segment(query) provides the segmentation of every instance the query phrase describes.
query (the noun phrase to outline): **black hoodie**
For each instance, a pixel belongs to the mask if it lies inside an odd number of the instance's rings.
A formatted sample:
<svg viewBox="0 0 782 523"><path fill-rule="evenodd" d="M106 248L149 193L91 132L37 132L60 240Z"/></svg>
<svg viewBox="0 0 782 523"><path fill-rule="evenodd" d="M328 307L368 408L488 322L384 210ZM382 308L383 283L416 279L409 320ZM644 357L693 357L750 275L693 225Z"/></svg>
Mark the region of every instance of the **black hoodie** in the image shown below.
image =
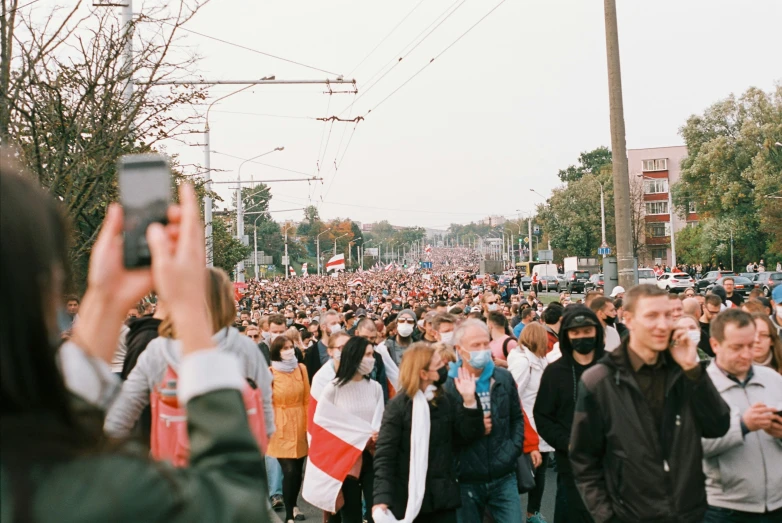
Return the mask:
<svg viewBox="0 0 782 523"><path fill-rule="evenodd" d="M571 475L568 450L573 419L578 381L585 370L594 365L604 354L604 332L595 313L583 305L570 305L564 309L559 339L562 357L547 366L542 376L539 390L533 412L539 436L556 450L558 473ZM573 349L566 332L575 325L574 318L581 315L586 316L596 324L596 349L592 362L585 366L578 364L572 357Z"/></svg>

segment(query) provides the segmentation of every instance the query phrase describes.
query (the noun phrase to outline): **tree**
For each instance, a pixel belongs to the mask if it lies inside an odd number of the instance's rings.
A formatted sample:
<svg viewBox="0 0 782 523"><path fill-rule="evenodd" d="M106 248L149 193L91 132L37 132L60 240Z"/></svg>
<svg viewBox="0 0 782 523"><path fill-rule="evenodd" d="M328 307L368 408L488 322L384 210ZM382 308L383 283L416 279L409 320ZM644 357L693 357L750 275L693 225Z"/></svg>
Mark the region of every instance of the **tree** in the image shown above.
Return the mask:
<svg viewBox="0 0 782 523"><path fill-rule="evenodd" d="M611 167L612 161L611 151L608 147L602 146L590 151L581 153L579 157L579 166L572 165L565 169L559 171L558 176L563 183L567 183L576 181L580 179L586 174L598 174Z"/></svg>
<svg viewBox="0 0 782 523"><path fill-rule="evenodd" d="M251 248L242 244L242 243L232 236L224 221L216 218L213 222L213 263L215 267L221 268L230 274L234 275L236 265L251 253Z"/></svg>
<svg viewBox="0 0 782 523"><path fill-rule="evenodd" d="M55 9L47 20L32 20L30 12L16 0L3 3L3 17L0 26L0 137L17 147L21 161L39 184L62 203L71 221L73 232L71 256L75 287L82 287L86 279L88 257L108 205L118 197L116 163L123 154L157 152L163 139L180 139L198 119L195 112L185 110L204 99L205 91L199 87L187 86L160 89L151 84L186 73L195 62L195 57L184 57L175 49L178 30L198 9L198 3L190 10L183 1L173 8L174 16L166 16L164 7L145 9L142 27L136 20L126 32L111 9L96 9L88 16L78 20L80 2L65 10ZM124 63L125 44L135 33L133 63ZM174 157L175 179L190 166L178 166ZM126 88L132 77L135 82L130 96L126 96Z"/></svg>
<svg viewBox="0 0 782 523"><path fill-rule="evenodd" d="M782 252L782 213L778 199L766 198L782 192L782 151L773 144L782 141L782 84L769 93L752 87L738 98L733 95L712 105L701 115L692 115L680 130L688 149L688 156L682 163L681 181L674 186L672 195L678 212L684 215L690 203L694 203L701 221L703 237L718 249L709 252L720 257L720 261L726 262L729 254L725 248L732 232L735 242L735 256L742 261L756 260L769 254Z"/></svg>

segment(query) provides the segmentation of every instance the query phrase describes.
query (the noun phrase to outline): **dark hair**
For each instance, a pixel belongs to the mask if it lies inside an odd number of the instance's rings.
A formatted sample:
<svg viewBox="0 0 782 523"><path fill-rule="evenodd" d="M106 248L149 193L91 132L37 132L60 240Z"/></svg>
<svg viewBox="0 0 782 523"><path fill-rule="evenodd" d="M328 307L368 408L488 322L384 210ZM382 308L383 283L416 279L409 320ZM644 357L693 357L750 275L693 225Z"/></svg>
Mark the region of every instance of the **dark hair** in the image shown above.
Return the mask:
<svg viewBox="0 0 782 523"><path fill-rule="evenodd" d="M622 298L618 298L614 300L614 302L615 308L618 309L622 308L623 304L623 300Z"/></svg>
<svg viewBox="0 0 782 523"><path fill-rule="evenodd" d="M512 331L510 331L507 318L501 313L497 311L491 311L487 317L487 321L492 323L503 329L506 335L513 337Z"/></svg>
<svg viewBox="0 0 782 523"><path fill-rule="evenodd" d="M435 305L436 308L441 307L447 307L447 303L445 301L441 300L439 301L437 301Z"/></svg>
<svg viewBox="0 0 782 523"><path fill-rule="evenodd" d="M613 300L608 297L600 297L593 300L590 305L590 309L594 312L600 311L608 304L612 304Z"/></svg>
<svg viewBox="0 0 782 523"><path fill-rule="evenodd" d="M624 309L628 312L634 312L637 303L640 299L647 298L651 298L664 296L668 297L668 292L665 290L651 284L640 284L630 288L625 295L624 300Z"/></svg>
<svg viewBox="0 0 782 523"><path fill-rule="evenodd" d="M432 327L437 331L439 331L439 326L445 323L455 325L457 320L455 316L451 314L447 313L440 313L435 316L432 320Z"/></svg>
<svg viewBox="0 0 782 523"><path fill-rule="evenodd" d="M552 302L543 312L543 320L546 325L553 325L560 321L564 312L565 308L558 302Z"/></svg>
<svg viewBox="0 0 782 523"><path fill-rule="evenodd" d="M750 314L740 309L732 308L721 312L711 321L710 328L710 336L714 338L721 343L725 340L725 330L728 324L734 324L737 328L741 328L752 325L754 329L754 320Z"/></svg>
<svg viewBox="0 0 782 523"><path fill-rule="evenodd" d="M65 303L67 303L71 301L76 301L78 305L79 303L80 305L80 299L77 295L73 294L70 294L65 297Z"/></svg>
<svg viewBox="0 0 782 523"><path fill-rule="evenodd" d="M284 316L280 314L273 314L269 316L268 320L270 324L274 324L286 326L286 320Z"/></svg>
<svg viewBox="0 0 782 523"><path fill-rule="evenodd" d="M286 336L282 335L278 335L275 339L271 344L269 351L271 361L282 361L280 353L285 347L286 343L290 343L293 347L293 342Z"/></svg>
<svg viewBox="0 0 782 523"><path fill-rule="evenodd" d="M335 378L337 386L342 386L351 381L357 372L366 351L367 346L375 344L363 338L353 336L344 346L341 353L339 368Z"/></svg>
<svg viewBox="0 0 782 523"><path fill-rule="evenodd" d="M723 302L719 295L711 294L705 297L705 305L721 306Z"/></svg>

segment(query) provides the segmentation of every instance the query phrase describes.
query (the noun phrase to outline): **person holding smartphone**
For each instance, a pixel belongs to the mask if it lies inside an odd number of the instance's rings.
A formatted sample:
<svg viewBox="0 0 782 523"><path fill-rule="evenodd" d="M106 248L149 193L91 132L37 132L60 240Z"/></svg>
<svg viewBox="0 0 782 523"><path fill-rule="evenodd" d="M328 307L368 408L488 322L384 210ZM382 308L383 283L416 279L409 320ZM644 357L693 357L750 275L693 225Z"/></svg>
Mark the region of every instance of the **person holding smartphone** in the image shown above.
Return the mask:
<svg viewBox="0 0 782 523"><path fill-rule="evenodd" d="M112 203L91 253L86 291L71 340L59 347L57 320L68 260L66 241L70 236L57 204L14 167L7 152L0 152L0 193L4 196L0 212L1 263L0 288L7 302L13 296L13 306L4 308L0 336L2 411L0 520L5 521L111 521L115 520L185 522L267 521L263 459L250 429L240 391L245 382L235 357L215 350L205 306L204 235L195 193L191 185L180 186L180 204L167 208L168 225L153 223L146 232L152 265L128 271L123 264L123 208ZM102 415L120 384L109 367L126 311L153 288L170 308L172 321L180 335L183 356L178 389L179 401L187 405L191 466L179 469L151 460L142 448L130 442L107 442L102 430Z"/></svg>

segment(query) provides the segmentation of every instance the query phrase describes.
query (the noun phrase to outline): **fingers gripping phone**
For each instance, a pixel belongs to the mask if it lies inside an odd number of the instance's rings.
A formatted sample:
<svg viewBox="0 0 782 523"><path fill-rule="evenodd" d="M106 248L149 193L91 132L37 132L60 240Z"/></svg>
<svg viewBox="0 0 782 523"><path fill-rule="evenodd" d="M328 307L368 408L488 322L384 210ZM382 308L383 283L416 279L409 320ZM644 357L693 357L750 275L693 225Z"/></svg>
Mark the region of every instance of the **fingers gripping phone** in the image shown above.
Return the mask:
<svg viewBox="0 0 782 523"><path fill-rule="evenodd" d="M118 161L118 172L120 200L124 210L124 266L130 269L150 266L151 256L146 237L147 226L155 222L165 224L167 220L167 212L171 198L171 174L169 161L166 156L158 154L125 155Z"/></svg>

